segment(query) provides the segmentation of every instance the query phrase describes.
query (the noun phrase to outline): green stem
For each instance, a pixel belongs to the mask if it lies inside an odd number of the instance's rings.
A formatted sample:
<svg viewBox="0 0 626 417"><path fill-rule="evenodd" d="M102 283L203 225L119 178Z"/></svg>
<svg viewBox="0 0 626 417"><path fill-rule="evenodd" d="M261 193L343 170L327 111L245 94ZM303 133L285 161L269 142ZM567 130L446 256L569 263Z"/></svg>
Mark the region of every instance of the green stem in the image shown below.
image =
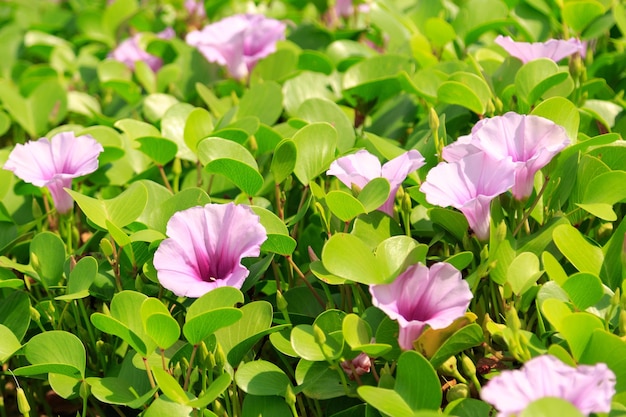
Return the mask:
<svg viewBox="0 0 626 417"><path fill-rule="evenodd" d="M187 391L189 384L191 373L193 368L193 364L198 348L198 344L194 344L187 371L183 387L183 390Z"/></svg>

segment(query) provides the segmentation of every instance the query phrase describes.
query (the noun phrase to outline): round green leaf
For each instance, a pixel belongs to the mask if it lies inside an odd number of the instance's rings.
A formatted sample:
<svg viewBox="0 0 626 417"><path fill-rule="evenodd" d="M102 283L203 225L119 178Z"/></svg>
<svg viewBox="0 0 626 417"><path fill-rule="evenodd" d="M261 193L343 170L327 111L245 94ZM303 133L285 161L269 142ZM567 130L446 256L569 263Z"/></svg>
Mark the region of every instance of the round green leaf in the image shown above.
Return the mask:
<svg viewBox="0 0 626 417"><path fill-rule="evenodd" d="M0 340L2 340L2 343L0 343L0 363L4 364L14 353L22 347L21 343L19 341L13 332L9 328L4 325L0 324Z"/></svg>
<svg viewBox="0 0 626 417"><path fill-rule="evenodd" d="M349 280L366 284L379 284L384 282L386 278L384 270L380 265L372 251L362 240L355 236L342 233L335 233L326 243L322 251L322 261L325 267L330 273Z"/></svg>
<svg viewBox="0 0 626 417"><path fill-rule="evenodd" d="M30 250L31 264L41 280L47 286L58 285L63 275L63 268L66 256L65 245L58 235L50 232L43 232L36 235L32 240L30 246Z"/></svg>
<svg viewBox="0 0 626 417"><path fill-rule="evenodd" d="M325 122L330 123L336 129L338 138L337 141L337 147L340 152L345 152L354 146L356 136L353 125L344 111L334 102L323 98L311 98L302 103L294 115L310 123Z"/></svg>
<svg viewBox="0 0 626 417"><path fill-rule="evenodd" d="M580 33L593 21L604 14L605 8L603 4L595 0L578 0L574 1L567 1L563 3L562 14L563 21L577 33Z"/></svg>
<svg viewBox="0 0 626 417"><path fill-rule="evenodd" d="M245 392L252 395L267 396L285 396L287 387L291 385L290 381L286 374L277 366L270 362L262 360L256 360L254 361L245 363L239 367L235 375L235 380L238 386Z"/></svg>
<svg viewBox="0 0 626 417"><path fill-rule="evenodd" d="M165 165L175 158L178 149L176 144L170 140L160 137L142 137L135 140L140 144L139 150L150 158L158 165Z"/></svg>
<svg viewBox="0 0 626 417"><path fill-rule="evenodd" d="M240 100L237 118L242 118L248 116L256 116L263 123L269 125L273 125L280 116L283 109L282 103L283 97L281 86L277 83L273 81L266 81L266 82L252 86L244 95Z"/></svg>
<svg viewBox="0 0 626 417"><path fill-rule="evenodd" d="M604 289L600 278L593 274L580 272L572 275L560 286L565 290L577 309L584 310L596 304L601 299L604 294Z"/></svg>
<svg viewBox="0 0 626 417"><path fill-rule="evenodd" d="M242 190L249 195L255 195L262 187L264 180L258 170L257 164L254 158L247 149L237 143L221 138L212 137L201 141L198 147L198 156L200 160L205 166L207 172L224 175Z"/></svg>
<svg viewBox="0 0 626 417"><path fill-rule="evenodd" d="M297 149L295 143L290 139L284 139L275 147L270 169L274 177L275 184L281 184L293 171L295 167L297 158Z"/></svg>
<svg viewBox="0 0 626 417"><path fill-rule="evenodd" d="M347 222L351 220L360 214L365 213L365 209L362 203L356 198L352 196L352 195L340 190L332 190L326 196L326 203L333 214L341 220Z"/></svg>
<svg viewBox="0 0 626 417"><path fill-rule="evenodd" d="M125 226L137 219L141 214L146 206L148 195L145 186L139 183L133 183L129 188L116 197L108 200L102 200L90 197L68 189L67 192L71 195L88 218L96 225L106 230L106 220L108 220L116 226L120 228Z"/></svg>
<svg viewBox="0 0 626 417"><path fill-rule="evenodd" d="M241 319L243 315L239 309L233 308L218 308L187 319L183 327L183 333L190 344L198 344L219 329L231 325Z"/></svg>
<svg viewBox="0 0 626 417"><path fill-rule="evenodd" d="M35 335L31 338L24 348L24 353L27 359L32 365L20 368L14 371L16 375L33 375L52 372L74 377L84 377L86 362L86 356L85 349L80 339L76 336L70 333L63 331L49 331Z"/></svg>
<svg viewBox="0 0 626 417"><path fill-rule="evenodd" d="M546 397L532 402L521 412L520 417L552 417L556 415L568 416L569 417L583 417L583 414L572 404L564 399L553 397Z"/></svg>
<svg viewBox="0 0 626 417"><path fill-rule="evenodd" d="M198 143L203 139L210 136L214 129L212 117L210 113L205 108L196 108L190 112L185 123L184 132L184 140L186 145L194 152L196 152Z"/></svg>
<svg viewBox="0 0 626 417"><path fill-rule="evenodd" d="M142 319L146 333L152 338L159 348L163 349L167 349L173 345L180 337L180 327L177 321L171 315L169 311L159 299L153 298L148 298L142 303L141 310Z"/></svg>
<svg viewBox="0 0 626 417"><path fill-rule="evenodd" d="M307 185L312 180L327 169L334 158L337 141L337 132L329 123L315 123L305 126L296 133L293 138L297 148L296 165L294 169L295 174L302 184Z"/></svg>

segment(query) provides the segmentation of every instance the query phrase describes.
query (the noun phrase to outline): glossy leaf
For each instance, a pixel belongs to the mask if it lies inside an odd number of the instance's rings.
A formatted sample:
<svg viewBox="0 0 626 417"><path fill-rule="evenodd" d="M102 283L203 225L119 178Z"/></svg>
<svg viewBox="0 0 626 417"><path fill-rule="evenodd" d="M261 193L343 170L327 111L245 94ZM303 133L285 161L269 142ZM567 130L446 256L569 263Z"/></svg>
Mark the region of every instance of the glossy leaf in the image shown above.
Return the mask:
<svg viewBox="0 0 626 417"><path fill-rule="evenodd" d="M271 395L278 395L285 396L287 387L291 385L288 376L277 366L270 362L262 360L255 360L244 364L239 367L235 375L235 380L238 386L245 392L252 395L266 396Z"/></svg>
<svg viewBox="0 0 626 417"><path fill-rule="evenodd" d="M313 123L302 128L294 135L293 140L296 144L297 152L296 164L294 170L295 175L302 184L308 185L310 181L326 170L334 159L337 140L337 132L329 123Z"/></svg>

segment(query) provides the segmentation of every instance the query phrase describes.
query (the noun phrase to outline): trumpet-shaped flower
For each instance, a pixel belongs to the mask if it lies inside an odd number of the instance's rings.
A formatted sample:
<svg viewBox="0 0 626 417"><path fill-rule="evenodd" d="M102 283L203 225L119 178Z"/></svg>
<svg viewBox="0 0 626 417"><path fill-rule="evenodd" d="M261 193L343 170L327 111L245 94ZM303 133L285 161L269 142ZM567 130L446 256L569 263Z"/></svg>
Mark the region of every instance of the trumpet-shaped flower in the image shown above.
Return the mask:
<svg viewBox="0 0 626 417"><path fill-rule="evenodd" d="M141 38L143 34L139 33L123 41L110 53L109 57L123 63L132 70L134 70L136 61L143 61L155 72L159 70L163 63L160 58L150 54L143 49L141 45ZM175 35L173 28L166 28L166 29L158 33L156 37L163 39L172 39Z"/></svg>
<svg viewBox="0 0 626 417"><path fill-rule="evenodd" d="M50 193L57 211L62 214L70 211L73 206L73 199L63 188L71 188L72 179L94 172L98 167L98 156L103 150L102 145L89 135L75 137L74 132L63 132L57 134L50 139L44 137L38 140L16 145L3 168L12 171L19 178L38 187L46 187Z"/></svg>
<svg viewBox="0 0 626 417"><path fill-rule="evenodd" d="M285 24L275 19L266 18L261 15L248 14L231 16L206 26L200 31L196 30L189 33L185 39L188 44L195 47L204 55L207 60L227 67L230 74L237 79L242 79L246 77L259 60L276 51L276 42L285 38Z"/></svg>
<svg viewBox="0 0 626 417"><path fill-rule="evenodd" d="M490 213L490 205L493 198L500 194L505 192L513 186L515 175L515 165L509 156L500 160L495 159L485 152L477 152L450 163L443 162L431 169L427 175L426 180L421 186L420 190L425 193L426 199L430 204L446 207L451 206L461 211L465 216L470 226L480 240L485 240L489 237Z"/></svg>
<svg viewBox="0 0 626 417"><path fill-rule="evenodd" d="M335 176L345 185L349 187L353 184L361 188L365 187L371 179L382 177L387 179L390 184L390 194L387 201L378 209L392 216L395 196L400 186L407 176L410 173L424 165L424 157L416 150L411 150L406 152L382 165L377 157L365 150L360 150L354 154L345 156L337 159L331 164L327 174Z"/></svg>
<svg viewBox="0 0 626 417"><path fill-rule="evenodd" d="M390 284L372 285L370 289L373 304L385 312L390 318L398 321L399 327L399 344L402 349L413 349L413 343L428 326L434 329L441 329L447 327L464 314L473 296L468 284L462 279L459 271L448 263L442 262L433 265L429 268L421 264L411 265Z"/></svg>
<svg viewBox="0 0 626 417"><path fill-rule="evenodd" d="M611 400L615 392L616 376L603 362L595 365L581 365L576 368L568 366L552 355L541 355L526 362L520 370L505 371L490 380L482 389L481 396L483 400L493 405L498 411L498 417L507 417L519 415L531 402L546 397L557 397L569 402L579 409L582 414L587 415L591 413L608 413L611 409Z"/></svg>
<svg viewBox="0 0 626 417"><path fill-rule="evenodd" d="M512 189L512 193L516 199L523 200L532 194L535 173L551 161L553 157L571 142L564 128L545 118L532 115L521 115L510 111L504 115L481 120L474 126L470 135L461 137L454 143L443 149L443 158L450 162L456 161L468 154L479 152L484 152L499 160L510 157L515 164L515 183Z"/></svg>
<svg viewBox="0 0 626 417"><path fill-rule="evenodd" d="M494 41L503 48L512 56L519 59L524 63L541 58L547 58L557 62L565 58L578 52L584 58L586 51L586 43L574 38L566 40L561 40L551 39L545 42L537 42L533 43L521 42L515 42L510 37L506 37L499 35Z"/></svg>
<svg viewBox="0 0 626 417"><path fill-rule="evenodd" d="M267 234L258 217L249 207L230 203L225 205L216 204L194 207L178 212L169 220L166 231L168 238L162 241L154 256L153 262L160 283L177 295L197 298L218 287L225 286L241 288L250 271L241 264L241 258L259 256L261 244L266 240Z"/></svg>

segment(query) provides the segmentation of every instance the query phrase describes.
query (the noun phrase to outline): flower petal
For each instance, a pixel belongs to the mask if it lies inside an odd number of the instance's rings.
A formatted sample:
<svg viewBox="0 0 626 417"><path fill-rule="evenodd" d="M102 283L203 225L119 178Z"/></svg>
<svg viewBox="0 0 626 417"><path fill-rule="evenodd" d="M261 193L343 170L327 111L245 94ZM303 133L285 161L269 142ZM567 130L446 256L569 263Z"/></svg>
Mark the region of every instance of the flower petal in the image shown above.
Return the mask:
<svg viewBox="0 0 626 417"><path fill-rule="evenodd" d="M232 286L239 289L250 272L240 263L243 257L259 256L261 244L268 238L265 229L260 225L258 217L249 207L230 203L225 205L209 204L203 207L194 207L174 214L167 225L167 239L161 243L154 256L154 266L158 273L158 278L163 286L180 296L198 297L219 286Z"/></svg>

